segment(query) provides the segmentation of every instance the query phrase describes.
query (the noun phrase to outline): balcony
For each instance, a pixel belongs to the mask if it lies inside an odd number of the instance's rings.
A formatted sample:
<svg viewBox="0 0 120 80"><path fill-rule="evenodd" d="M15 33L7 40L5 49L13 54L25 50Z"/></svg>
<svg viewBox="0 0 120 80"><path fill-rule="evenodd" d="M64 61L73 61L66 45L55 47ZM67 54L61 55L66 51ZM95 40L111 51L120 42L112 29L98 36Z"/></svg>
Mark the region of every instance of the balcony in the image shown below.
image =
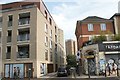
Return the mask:
<svg viewBox="0 0 120 80"><path fill-rule="evenodd" d="M7 42L11 42L12 37L11 36L7 36Z"/></svg>
<svg viewBox="0 0 120 80"><path fill-rule="evenodd" d="M22 35L18 35L18 41L29 41L30 39L30 34L26 34Z"/></svg>
<svg viewBox="0 0 120 80"><path fill-rule="evenodd" d="M12 27L12 21L8 21L8 27Z"/></svg>
<svg viewBox="0 0 120 80"><path fill-rule="evenodd" d="M7 52L6 55L6 59L10 59L11 53L12 52Z"/></svg>
<svg viewBox="0 0 120 80"><path fill-rule="evenodd" d="M17 52L17 58L29 58L29 52L22 51L18 51L20 52Z"/></svg>
<svg viewBox="0 0 120 80"><path fill-rule="evenodd" d="M30 18L25 18L23 19L19 19L19 21L18 25L29 25L30 23Z"/></svg>

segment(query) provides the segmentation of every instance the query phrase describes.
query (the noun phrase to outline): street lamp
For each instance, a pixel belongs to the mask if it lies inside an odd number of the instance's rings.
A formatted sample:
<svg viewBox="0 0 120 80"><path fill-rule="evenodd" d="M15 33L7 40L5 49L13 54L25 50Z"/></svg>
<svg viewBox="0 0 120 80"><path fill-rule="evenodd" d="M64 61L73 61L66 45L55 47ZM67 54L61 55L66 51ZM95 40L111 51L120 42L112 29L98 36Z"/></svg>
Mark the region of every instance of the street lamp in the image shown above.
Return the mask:
<svg viewBox="0 0 120 80"><path fill-rule="evenodd" d="M29 80L30 80L31 74L31 68L29 68L28 71Z"/></svg>
<svg viewBox="0 0 120 80"><path fill-rule="evenodd" d="M81 50L77 52L76 60L78 65L78 76L80 76L80 63L81 65L80 61L81 63L81 58L80 60L81 56L80 53L81 55Z"/></svg>

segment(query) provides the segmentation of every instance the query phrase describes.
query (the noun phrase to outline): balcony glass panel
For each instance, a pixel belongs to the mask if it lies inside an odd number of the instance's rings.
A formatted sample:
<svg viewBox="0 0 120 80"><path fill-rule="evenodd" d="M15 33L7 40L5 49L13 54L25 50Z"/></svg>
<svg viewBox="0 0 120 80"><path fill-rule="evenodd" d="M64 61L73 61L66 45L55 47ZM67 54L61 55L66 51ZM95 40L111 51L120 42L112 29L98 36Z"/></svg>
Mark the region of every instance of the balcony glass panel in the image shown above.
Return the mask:
<svg viewBox="0 0 120 80"><path fill-rule="evenodd" d="M19 25L20 25L30 24L30 18L22 18L24 19L19 19Z"/></svg>
<svg viewBox="0 0 120 80"><path fill-rule="evenodd" d="M29 58L29 45L25 45L27 46L18 46L17 58Z"/></svg>
<svg viewBox="0 0 120 80"><path fill-rule="evenodd" d="M11 36L7 36L7 42L11 42L11 38L12 40Z"/></svg>
<svg viewBox="0 0 120 80"><path fill-rule="evenodd" d="M11 27L12 25L12 21L8 21L8 27Z"/></svg>
<svg viewBox="0 0 120 80"><path fill-rule="evenodd" d="M11 52L7 52L6 55L6 59L10 59L10 56Z"/></svg>
<svg viewBox="0 0 120 80"><path fill-rule="evenodd" d="M17 58L29 58L29 53L24 51L19 51L17 54Z"/></svg>
<svg viewBox="0 0 120 80"><path fill-rule="evenodd" d="M26 41L30 40L30 35L29 34L25 34L23 35L18 35L18 41Z"/></svg>

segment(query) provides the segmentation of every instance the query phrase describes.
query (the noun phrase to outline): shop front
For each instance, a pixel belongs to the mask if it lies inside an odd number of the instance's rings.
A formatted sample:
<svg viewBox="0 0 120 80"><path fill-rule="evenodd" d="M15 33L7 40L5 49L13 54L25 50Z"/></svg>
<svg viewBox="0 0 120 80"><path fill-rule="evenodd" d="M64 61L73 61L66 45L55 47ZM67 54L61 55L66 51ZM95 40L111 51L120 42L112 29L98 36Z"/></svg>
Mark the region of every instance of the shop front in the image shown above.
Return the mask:
<svg viewBox="0 0 120 80"><path fill-rule="evenodd" d="M32 63L28 63L24 64L5 64L4 67L4 73L5 71L4 76L6 78L23 78L27 77L25 78L29 77L33 77L33 67Z"/></svg>

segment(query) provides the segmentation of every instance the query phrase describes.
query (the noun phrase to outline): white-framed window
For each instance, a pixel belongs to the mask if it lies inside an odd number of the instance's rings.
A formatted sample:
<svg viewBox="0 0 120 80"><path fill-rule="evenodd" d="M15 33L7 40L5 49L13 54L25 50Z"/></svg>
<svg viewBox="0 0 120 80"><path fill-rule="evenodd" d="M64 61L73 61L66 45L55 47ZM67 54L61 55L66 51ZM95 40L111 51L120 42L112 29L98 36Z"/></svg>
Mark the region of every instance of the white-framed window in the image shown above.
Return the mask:
<svg viewBox="0 0 120 80"><path fill-rule="evenodd" d="M51 51L50 53L50 60L52 63L53 60L53 56Z"/></svg>
<svg viewBox="0 0 120 80"><path fill-rule="evenodd" d="M48 46L48 38L49 37L45 36L45 45Z"/></svg>
<svg viewBox="0 0 120 80"><path fill-rule="evenodd" d="M52 40L50 40L50 48L52 48Z"/></svg>
<svg viewBox="0 0 120 80"><path fill-rule="evenodd" d="M48 50L45 50L45 60L48 60Z"/></svg>
<svg viewBox="0 0 120 80"><path fill-rule="evenodd" d="M106 24L105 23L101 23L100 26L102 31L105 31L106 29Z"/></svg>
<svg viewBox="0 0 120 80"><path fill-rule="evenodd" d="M88 31L93 31L93 24L88 24Z"/></svg>
<svg viewBox="0 0 120 80"><path fill-rule="evenodd" d="M52 30L50 30L50 37L52 37Z"/></svg>
<svg viewBox="0 0 120 80"><path fill-rule="evenodd" d="M45 22L45 32L48 33L48 26Z"/></svg>

